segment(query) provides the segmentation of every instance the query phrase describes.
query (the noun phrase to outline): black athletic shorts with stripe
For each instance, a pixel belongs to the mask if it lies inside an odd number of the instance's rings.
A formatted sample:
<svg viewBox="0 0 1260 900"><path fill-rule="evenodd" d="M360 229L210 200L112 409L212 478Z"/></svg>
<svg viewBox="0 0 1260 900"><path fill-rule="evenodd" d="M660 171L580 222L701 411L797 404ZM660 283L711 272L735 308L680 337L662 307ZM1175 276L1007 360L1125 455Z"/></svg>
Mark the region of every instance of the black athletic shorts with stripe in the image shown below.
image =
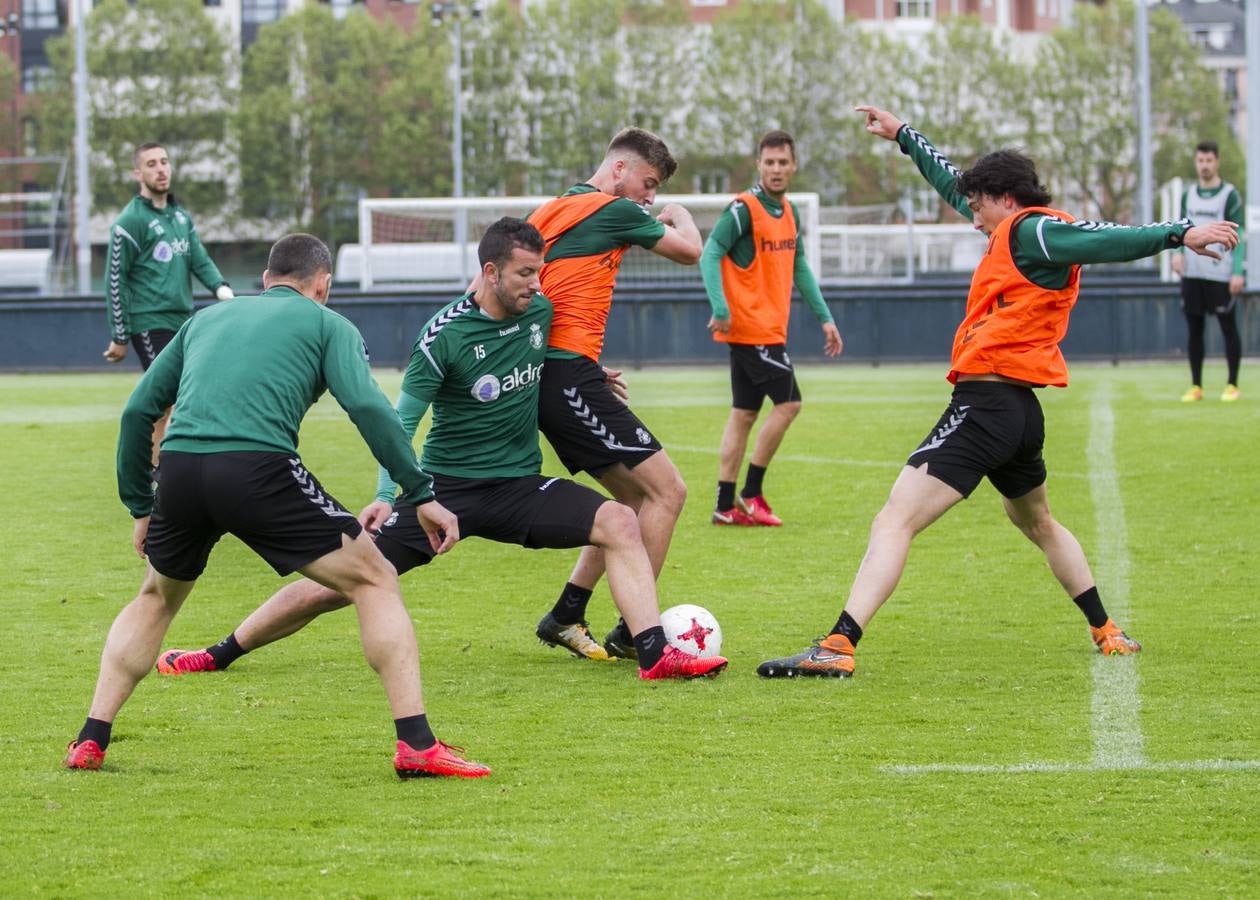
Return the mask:
<svg viewBox="0 0 1260 900"><path fill-rule="evenodd" d="M594 490L566 479L536 475L513 478L485 479L463 479L435 473L433 488L437 501L458 517L460 538L477 537L533 549L564 549L588 545L598 507L610 500ZM398 503L377 537L377 547L400 574L429 562L435 554L411 504Z"/></svg>
<svg viewBox="0 0 1260 900"><path fill-rule="evenodd" d="M161 476L146 541L146 555L156 571L170 578L192 582L203 572L213 545L227 532L236 536L282 575L289 574L341 547L343 534L355 539L362 530L355 516L329 495L296 456L275 452L228 452L203 454L163 451L160 455Z"/></svg>
<svg viewBox="0 0 1260 900"><path fill-rule="evenodd" d="M784 344L762 345L729 344L732 397L732 407L736 409L759 411L766 396L776 405L788 402L798 402L802 399L793 368Z"/></svg>
<svg viewBox="0 0 1260 900"><path fill-rule="evenodd" d="M1047 474L1042 452L1045 436L1043 411L1033 389L1001 382L965 381L956 385L948 407L932 431L907 460L907 465L917 468L927 462L929 474L957 490L965 497L969 496L985 476L1006 499L1017 499L1043 484Z"/></svg>
<svg viewBox="0 0 1260 900"><path fill-rule="evenodd" d="M147 371L158 355L172 340L176 332L171 330L156 329L136 333L132 335L131 340L132 345L136 352L143 370Z"/></svg>
<svg viewBox="0 0 1260 900"><path fill-rule="evenodd" d="M644 424L610 388L604 370L588 357L574 359L547 358L540 383L539 427L570 474L585 471L596 477L619 462L631 469L663 448Z"/></svg>
<svg viewBox="0 0 1260 900"><path fill-rule="evenodd" d="M1198 278L1187 277L1181 280L1181 305L1185 315L1192 316L1223 315L1232 312L1237 300L1237 295L1230 294L1229 283Z"/></svg>

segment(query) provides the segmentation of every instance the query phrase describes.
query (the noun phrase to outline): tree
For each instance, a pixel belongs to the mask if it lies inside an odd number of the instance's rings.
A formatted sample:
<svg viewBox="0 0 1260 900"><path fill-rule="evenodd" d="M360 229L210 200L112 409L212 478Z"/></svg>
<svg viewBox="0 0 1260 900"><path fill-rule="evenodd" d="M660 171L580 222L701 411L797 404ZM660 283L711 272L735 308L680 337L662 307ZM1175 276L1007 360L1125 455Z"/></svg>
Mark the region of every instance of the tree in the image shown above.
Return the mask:
<svg viewBox="0 0 1260 900"><path fill-rule="evenodd" d="M1120 0L1104 6L1077 5L1072 27L1058 29L1040 46L1033 75L1037 89L1028 104L1029 142L1043 174L1066 200L1084 205L1086 213L1110 220L1127 221L1132 217L1137 186L1137 120L1133 101L1136 94L1134 62L1134 9L1131 0ZM1213 74L1202 65L1200 51L1189 42L1183 24L1167 10L1152 10L1150 17L1150 60L1152 97L1154 178L1158 182L1189 171L1187 161L1200 137L1215 133L1225 156L1235 162L1243 158L1226 126L1227 110Z"/></svg>
<svg viewBox="0 0 1260 900"><path fill-rule="evenodd" d="M431 29L418 28L410 37L388 23L357 12L337 20L326 6L312 4L263 28L245 55L242 70L242 98L235 121L240 136L243 210L247 215L269 219L280 228L313 228L336 242L354 230L353 205L360 195L382 196L450 193L449 94L445 78L450 55L443 36Z"/></svg>
<svg viewBox="0 0 1260 900"><path fill-rule="evenodd" d="M198 213L220 210L229 192L225 176L231 156L227 121L236 102L230 42L197 0L137 0L133 6L123 0L102 0L87 18L91 167L94 208L109 211L124 205L136 190L130 177L134 147L149 140L164 144L176 167L176 194ZM74 38L72 30L46 44L54 75L51 84L41 91L36 120L40 151L65 154L71 149L74 126L73 98Z"/></svg>

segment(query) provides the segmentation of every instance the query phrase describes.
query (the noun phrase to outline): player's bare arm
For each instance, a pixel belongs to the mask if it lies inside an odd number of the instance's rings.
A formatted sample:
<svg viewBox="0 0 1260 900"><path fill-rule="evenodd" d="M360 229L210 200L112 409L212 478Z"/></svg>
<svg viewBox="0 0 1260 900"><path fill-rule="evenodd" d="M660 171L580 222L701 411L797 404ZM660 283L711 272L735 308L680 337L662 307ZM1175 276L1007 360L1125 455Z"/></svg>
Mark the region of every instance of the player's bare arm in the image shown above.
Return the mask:
<svg viewBox="0 0 1260 900"><path fill-rule="evenodd" d="M1183 245L1197 254L1215 259L1221 259L1220 253L1209 248L1213 244L1222 244L1226 250L1231 250L1238 245L1238 227L1236 223L1225 221L1218 221L1190 228L1183 236Z"/></svg>
<svg viewBox="0 0 1260 900"><path fill-rule="evenodd" d="M869 105L857 105L855 110L866 115L866 129L868 133L895 142L897 134L904 122L888 111Z"/></svg>
<svg viewBox="0 0 1260 900"><path fill-rule="evenodd" d="M142 560L145 559L145 543L150 522L150 516L144 516L135 519L133 529L132 544L138 555Z"/></svg>
<svg viewBox="0 0 1260 900"><path fill-rule="evenodd" d="M122 344L111 341L106 349L103 353L103 357L110 362L118 362L126 357L128 348L126 344Z"/></svg>
<svg viewBox="0 0 1260 900"><path fill-rule="evenodd" d="M698 228L688 210L678 204L671 203L666 205L657 217L666 227L666 232L651 250L655 253L680 264L693 265L698 263L703 249L703 242Z"/></svg>
<svg viewBox="0 0 1260 900"><path fill-rule="evenodd" d="M834 357L839 355L843 350L843 342L837 327L832 322L822 323L822 330L824 334L824 352L827 357Z"/></svg>
<svg viewBox="0 0 1260 900"><path fill-rule="evenodd" d="M606 367L602 367L609 387L613 394L624 402L628 402L629 397L628 390L628 385L623 376L623 370L616 370Z"/></svg>
<svg viewBox="0 0 1260 900"><path fill-rule="evenodd" d="M729 317L725 318L711 317L707 326L710 332L728 333L731 326L731 321Z"/></svg>
<svg viewBox="0 0 1260 900"><path fill-rule="evenodd" d="M375 500L363 509L358 516L358 520L361 526L372 535L376 535L392 513L392 506L388 501Z"/></svg>

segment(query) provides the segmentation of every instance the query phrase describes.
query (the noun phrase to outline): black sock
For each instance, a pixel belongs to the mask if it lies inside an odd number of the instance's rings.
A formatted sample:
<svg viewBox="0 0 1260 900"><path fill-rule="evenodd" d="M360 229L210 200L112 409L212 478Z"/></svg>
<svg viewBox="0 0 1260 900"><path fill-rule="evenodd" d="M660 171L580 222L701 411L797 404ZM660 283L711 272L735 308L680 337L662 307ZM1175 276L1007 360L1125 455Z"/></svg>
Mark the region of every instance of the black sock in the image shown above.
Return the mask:
<svg viewBox="0 0 1260 900"><path fill-rule="evenodd" d="M667 644L663 627L659 625L648 628L632 637L636 649L638 662L641 669L649 670L658 662L665 651Z"/></svg>
<svg viewBox="0 0 1260 900"><path fill-rule="evenodd" d="M436 739L429 725L425 714L394 719L396 730L397 739L405 742L414 749L421 750L429 748L436 743Z"/></svg>
<svg viewBox="0 0 1260 900"><path fill-rule="evenodd" d="M592 590L580 587L568 582L565 586L551 611L552 615L560 625L571 625L584 621L587 605L592 595Z"/></svg>
<svg viewBox="0 0 1260 900"><path fill-rule="evenodd" d="M741 497L748 499L759 496L763 493L763 479L766 471L765 467L758 466L750 462L747 469L744 486L740 492Z"/></svg>
<svg viewBox="0 0 1260 900"><path fill-rule="evenodd" d="M735 506L735 496L736 484L732 481L718 481L716 508L719 512L729 510Z"/></svg>
<svg viewBox="0 0 1260 900"><path fill-rule="evenodd" d="M1102 627L1108 621L1108 616L1101 602L1096 586L1093 586L1072 600L1078 606L1086 617L1091 627L1096 628Z"/></svg>
<svg viewBox="0 0 1260 900"><path fill-rule="evenodd" d="M220 642L207 648L207 652L211 655L214 660L216 670L224 670L233 662L241 656L248 652L240 646L233 632Z"/></svg>
<svg viewBox="0 0 1260 900"><path fill-rule="evenodd" d="M832 634L840 634L848 638L855 648L862 637L863 630L847 611L842 612L836 624L830 632Z"/></svg>
<svg viewBox="0 0 1260 900"><path fill-rule="evenodd" d="M111 737L112 723L88 717L77 738L79 743L89 740L95 741L102 751L106 751Z"/></svg>

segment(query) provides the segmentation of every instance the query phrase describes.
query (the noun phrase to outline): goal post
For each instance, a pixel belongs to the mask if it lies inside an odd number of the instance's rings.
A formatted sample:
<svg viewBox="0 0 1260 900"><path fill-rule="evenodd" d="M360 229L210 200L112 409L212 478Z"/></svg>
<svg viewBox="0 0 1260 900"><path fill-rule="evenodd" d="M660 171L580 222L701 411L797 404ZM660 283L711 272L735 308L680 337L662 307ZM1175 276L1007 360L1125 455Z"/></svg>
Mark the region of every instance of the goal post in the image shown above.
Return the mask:
<svg viewBox="0 0 1260 900"><path fill-rule="evenodd" d="M336 280L358 282L361 290L429 285L467 285L478 270L476 247L486 228L503 216L525 217L552 198L548 196L516 197L414 198L367 198L359 200L359 244L342 245L337 255ZM649 252L634 247L623 262L621 281L700 281L698 269L680 266ZM732 199L733 194L659 194L649 211L655 216L666 204L677 203L688 209L705 238ZM800 228L807 258L816 274L821 260L819 198L816 193L788 193L800 216ZM462 247L457 241L456 234L467 235Z"/></svg>

